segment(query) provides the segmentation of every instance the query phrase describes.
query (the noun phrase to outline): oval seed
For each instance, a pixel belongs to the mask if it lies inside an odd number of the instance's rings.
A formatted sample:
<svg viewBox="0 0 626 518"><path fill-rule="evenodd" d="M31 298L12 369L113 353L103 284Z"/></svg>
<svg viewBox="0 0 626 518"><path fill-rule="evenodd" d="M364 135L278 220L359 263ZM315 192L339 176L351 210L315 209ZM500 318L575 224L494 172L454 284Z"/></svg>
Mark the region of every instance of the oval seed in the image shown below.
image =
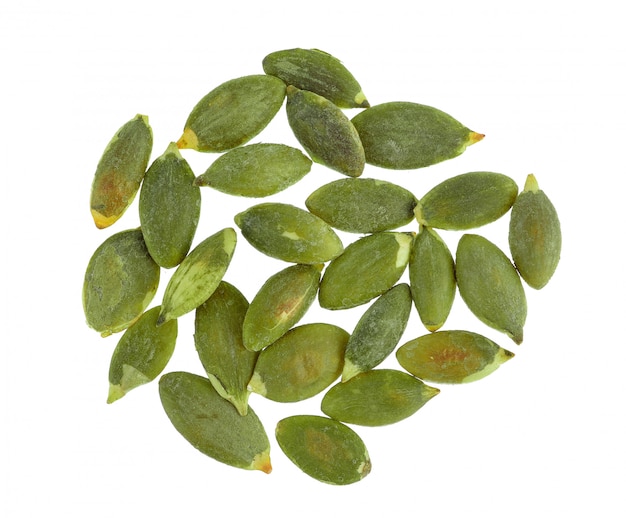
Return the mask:
<svg viewBox="0 0 626 518"><path fill-rule="evenodd" d="M212 295L196 309L194 341L198 355L210 381L218 393L233 404L241 415L247 415L249 393L247 386L253 372L258 353L250 351L244 347L242 333L244 318L249 305L243 294L229 283L222 281Z"/></svg>
<svg viewBox="0 0 626 518"><path fill-rule="evenodd" d="M164 323L173 318L177 318L193 310L208 299L220 283L231 261L236 244L236 232L231 228L225 228L209 237L196 246L185 258L174 272L164 292L161 312L158 321L159 325Z"/></svg>
<svg viewBox="0 0 626 518"><path fill-rule="evenodd" d="M308 415L295 415L283 419L277 423L275 435L279 446L288 458L304 473L319 481L335 485L345 485L357 482L361 480L371 472L371 461L367 450L362 440L351 428L335 420L320 416Z"/></svg>
<svg viewBox="0 0 626 518"><path fill-rule="evenodd" d="M108 227L117 221L124 213L135 197L146 171L152 149L153 141L152 129L149 124L147 116L138 114L131 120L122 126L108 144L97 166L91 189L90 207L92 216L97 227L101 229Z"/></svg>
<svg viewBox="0 0 626 518"><path fill-rule="evenodd" d="M520 344L523 340L523 328L527 313L527 304L524 289L517 271L509 259L498 247L482 236L466 234L459 240L456 257L456 275L460 295L468 307L483 323L508 335L515 343Z"/></svg>
<svg viewBox="0 0 626 518"><path fill-rule="evenodd" d="M365 154L358 134L352 123L339 107L327 99L310 91L302 90L290 85L287 89L287 99L286 108L289 124L296 138L304 148L313 161L319 163L348 176L357 177L361 175L364 169L365 161Z"/></svg>
<svg viewBox="0 0 626 518"><path fill-rule="evenodd" d="M397 185L385 181L368 178L346 178L326 184L315 191L306 199L306 205L310 212L321 218L333 227L337 229L349 232L366 234L394 229L409 223L414 219L414 209L417 204L417 200L414 195L407 190Z"/></svg>
<svg viewBox="0 0 626 518"><path fill-rule="evenodd" d="M264 58L262 64L265 73L278 77L288 85L292 85L299 89L311 91L326 98L341 108L368 108L369 104L359 84L354 77L338 59L327 53L316 49L307 49L295 48L273 52Z"/></svg>
<svg viewBox="0 0 626 518"><path fill-rule="evenodd" d="M124 332L113 353L109 370L109 390L107 403L112 403L122 397L132 389L154 380L164 369L172 356L176 343L178 327L177 320L172 320L162 326L155 325L161 308L157 306L147 311Z"/></svg>
<svg viewBox="0 0 626 518"><path fill-rule="evenodd" d="M89 262L85 275L83 287L83 306L88 325L104 337L123 330L139 318L155 296L159 284L160 270L150 255L144 241L143 234L139 228L120 232L109 237L96 249Z"/></svg>
<svg viewBox="0 0 626 518"><path fill-rule="evenodd" d="M342 371L345 348L349 335L345 330L331 324L315 323L292 328L275 342L260 352L248 389L273 401L286 402L295 402L310 398L320 393L329 386L338 378Z"/></svg>
<svg viewBox="0 0 626 518"><path fill-rule="evenodd" d="M249 197L265 197L282 191L299 181L310 171L313 162L298 149L282 144L257 143L233 149L218 157L204 173L196 178L195 182L196 186L209 186L219 191L233 195Z"/></svg>
<svg viewBox="0 0 626 518"><path fill-rule="evenodd" d="M468 331L453 330L451 331L438 331L407 342L398 349L396 354L399 364L410 373L421 379L436 383L465 383L475 381L483 378L497 369L500 365L515 355L511 352L502 348L484 336Z"/></svg>
<svg viewBox="0 0 626 518"><path fill-rule="evenodd" d="M462 230L480 227L496 220L505 214L512 206L517 196L519 186L509 177L502 174L490 172L472 172L455 176L444 181L433 188L419 200L415 213L417 219L422 225L437 228L449 230Z"/></svg>
<svg viewBox="0 0 626 518"><path fill-rule="evenodd" d="M560 260L561 245L562 239L559 219L555 207L547 196L539 187L534 175L528 175L524 189L517 198L512 208L509 230L509 244L513 260L520 274L529 286L536 289L540 289L546 285L553 275Z"/></svg>
<svg viewBox="0 0 626 518"><path fill-rule="evenodd" d="M250 408L245 416L241 416L232 404L218 394L208 379L186 372L170 372L160 378L159 389L162 405L168 417L178 432L197 449L206 455L218 461L234 467L251 470L259 470L269 474L272 470L269 453L270 445L264 427L254 411Z"/></svg>
<svg viewBox="0 0 626 518"><path fill-rule="evenodd" d="M422 226L418 234L413 241L409 263L409 275L412 299L422 322L429 331L436 331L444 324L451 310L456 291L456 284L454 260L450 251L445 243L433 229Z"/></svg>
<svg viewBox="0 0 626 518"><path fill-rule="evenodd" d="M406 373L397 370L387 369L376 369L361 373L347 381L334 385L325 395L321 403L321 409L328 416L342 422L364 426L381 426L396 423L413 415L433 397L439 393L439 389L427 385L418 379Z"/></svg>
<svg viewBox="0 0 626 518"><path fill-rule="evenodd" d="M263 285L251 302L245 317L243 327L243 342L245 347L252 351L259 351L277 340L302 318L313 302L317 294L322 269L322 265L299 265L288 267L271 276Z"/></svg>
<svg viewBox="0 0 626 518"><path fill-rule="evenodd" d="M155 160L146 173L141 189L139 201L139 214L141 226L148 249L154 260L163 268L171 268L178 265L188 253L194 237L200 216L201 198L199 188L194 185L195 176L187 162L181 155L175 143L171 143L164 154Z"/></svg>
<svg viewBox="0 0 626 518"><path fill-rule="evenodd" d="M369 370L375 367L388 357L397 345L407 325L411 310L412 302L409 286L403 282L393 287L383 294L366 310L357 323L349 339L346 347L342 381L346 381L361 372Z"/></svg>
<svg viewBox="0 0 626 518"><path fill-rule="evenodd" d="M258 250L271 257L294 263L305 264L314 264L327 262L336 257L343 251L343 245L340 239L331 227L321 219L307 211L291 205L282 203L263 203L252 207L236 215L234 219L247 241Z"/></svg>
<svg viewBox="0 0 626 518"><path fill-rule="evenodd" d="M192 149L203 152L222 152L243 145L261 132L274 117L284 102L285 94L285 84L277 77L262 75L250 75L230 80L216 87L198 102L192 110L186 121L183 134L177 143L179 148Z"/></svg>
<svg viewBox="0 0 626 518"><path fill-rule="evenodd" d="M360 238L349 245L342 254L329 263L320 284L319 295L319 302L322 307L328 309L345 309L361 305L380 295L395 285L405 270L408 262L413 235L409 233L393 232L382 232L373 234Z"/></svg>
<svg viewBox="0 0 626 518"><path fill-rule="evenodd" d="M367 163L389 169L413 169L426 167L455 157L463 153L468 146L481 140L485 136L470 130L449 115L435 108L410 102L391 102L373 106L353 117L352 122L360 137L365 153Z"/></svg>

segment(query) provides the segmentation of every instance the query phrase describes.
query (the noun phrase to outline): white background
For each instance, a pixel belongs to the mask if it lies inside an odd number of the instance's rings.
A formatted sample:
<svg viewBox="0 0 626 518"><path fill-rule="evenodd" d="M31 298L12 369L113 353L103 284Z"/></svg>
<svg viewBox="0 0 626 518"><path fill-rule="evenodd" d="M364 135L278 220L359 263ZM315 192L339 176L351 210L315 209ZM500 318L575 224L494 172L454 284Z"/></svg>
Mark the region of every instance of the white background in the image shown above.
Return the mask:
<svg viewBox="0 0 626 518"><path fill-rule="evenodd" d="M90 2L3 1L0 8L1 255L1 460L0 513L3 517L208 516L385 516L389 513L427 517L570 516L625 517L625 373L623 230L625 118L625 46L620 2L483 1L425 2L280 1ZM531 172L558 209L563 229L563 258L552 282L539 292L528 289L529 314L522 346L479 324L458 299L446 328L465 328L484 333L517 355L486 379L463 386L443 386L440 394L408 420L383 428L354 427L367 445L374 465L369 477L346 488L322 484L301 473L281 452L272 434L277 419L297 413L319 413L319 399L284 405L251 395L250 404L264 421L272 444L273 473L249 472L222 465L194 450L171 426L160 405L156 383L142 387L112 405L106 405L108 362L117 338L103 339L85 324L80 297L84 271L94 249L112 233L138 225L136 202L115 226L99 232L90 218L88 200L93 173L103 149L118 128L137 113L148 114L155 135L154 159L179 137L189 111L200 98L225 80L261 71L261 60L269 52L292 47L321 48L340 58L360 82L371 104L403 99L439 107L486 137L462 156L421 171L389 171L368 167L363 175L400 183L419 196L446 177L478 169L507 173L521 185ZM251 299L264 280L287 264L259 255L241 236L227 278ZM195 242L232 223L233 214L257 202L203 190L203 211ZM167 370L202 371L193 346L193 317L181 317L177 349ZM301 183L272 198L302 206L309 192L340 175L317 165ZM351 331L364 308L336 313L313 306L303 321L331 321ZM257 141L294 142L282 111ZM506 247L506 218L478 232ZM197 175L216 157L184 151ZM403 341L425 333L414 311ZM452 250L459 235L444 234ZM165 272L155 305L171 272ZM355 236L341 234L346 244Z"/></svg>

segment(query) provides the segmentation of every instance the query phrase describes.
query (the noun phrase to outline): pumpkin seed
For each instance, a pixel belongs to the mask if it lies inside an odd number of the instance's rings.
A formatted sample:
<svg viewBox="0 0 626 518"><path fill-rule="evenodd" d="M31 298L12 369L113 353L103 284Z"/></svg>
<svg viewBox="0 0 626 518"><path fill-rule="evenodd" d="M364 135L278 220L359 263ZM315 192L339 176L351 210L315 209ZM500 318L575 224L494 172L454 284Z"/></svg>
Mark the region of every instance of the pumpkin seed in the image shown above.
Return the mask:
<svg viewBox="0 0 626 518"><path fill-rule="evenodd" d="M270 458L270 444L263 425L253 410L249 408L246 416L241 416L233 405L219 395L208 379L186 372L170 372L160 378L159 389L162 405L168 417L178 432L197 449L206 455L218 461L234 467L251 470L259 470L269 474L272 469Z"/></svg>
<svg viewBox="0 0 626 518"><path fill-rule="evenodd" d="M455 157L463 153L468 146L481 140L485 136L470 130L449 115L435 108L411 102L390 102L373 106L361 112L351 120L359 135L365 152L366 163L389 169L413 169L426 167Z"/></svg>
<svg viewBox="0 0 626 518"><path fill-rule="evenodd" d="M135 197L146 171L152 149L153 141L152 129L149 124L147 116L138 114L119 129L108 144L97 166L92 185L90 204L92 217L97 227L101 229L108 227L117 221L131 204Z"/></svg>
<svg viewBox="0 0 626 518"><path fill-rule="evenodd" d="M396 354L399 364L410 373L421 379L436 383L450 383L455 384L472 382L483 378L494 371L503 363L514 357L513 353L502 348L486 337L469 331L453 330L449 331L438 331L407 342L398 349Z"/></svg>

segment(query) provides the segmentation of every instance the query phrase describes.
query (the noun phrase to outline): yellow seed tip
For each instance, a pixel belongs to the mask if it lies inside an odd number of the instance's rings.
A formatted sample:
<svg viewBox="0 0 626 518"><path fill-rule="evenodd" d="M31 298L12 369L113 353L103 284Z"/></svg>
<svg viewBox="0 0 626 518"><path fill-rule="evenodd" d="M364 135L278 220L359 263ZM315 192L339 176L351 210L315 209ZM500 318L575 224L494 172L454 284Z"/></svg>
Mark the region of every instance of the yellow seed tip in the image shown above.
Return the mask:
<svg viewBox="0 0 626 518"><path fill-rule="evenodd" d="M476 143L482 140L485 136L486 135L475 132L471 131L469 135L468 141L468 145L471 145Z"/></svg>
<svg viewBox="0 0 626 518"><path fill-rule="evenodd" d="M197 136L194 131L189 128L185 128L183 134L180 138L176 143L177 149L189 149L198 150L198 140Z"/></svg>

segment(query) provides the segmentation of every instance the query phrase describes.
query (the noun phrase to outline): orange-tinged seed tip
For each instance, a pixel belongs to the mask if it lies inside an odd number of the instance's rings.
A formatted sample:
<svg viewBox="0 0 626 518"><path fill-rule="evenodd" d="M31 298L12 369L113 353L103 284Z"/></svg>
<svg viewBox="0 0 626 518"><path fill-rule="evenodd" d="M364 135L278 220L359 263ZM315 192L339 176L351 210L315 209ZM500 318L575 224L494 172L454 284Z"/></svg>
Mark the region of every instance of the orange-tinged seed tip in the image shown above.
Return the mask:
<svg viewBox="0 0 626 518"><path fill-rule="evenodd" d="M198 140L197 136L193 130L189 128L184 128L183 134L180 138L176 143L177 149L189 149L198 150Z"/></svg>
<svg viewBox="0 0 626 518"><path fill-rule="evenodd" d="M475 132L471 131L468 140L468 145L471 145L476 143L482 140L485 136L486 135Z"/></svg>
<svg viewBox="0 0 626 518"><path fill-rule="evenodd" d="M269 451L264 451L256 456L252 464L253 469L259 470L267 474L271 473L272 469L269 453Z"/></svg>

